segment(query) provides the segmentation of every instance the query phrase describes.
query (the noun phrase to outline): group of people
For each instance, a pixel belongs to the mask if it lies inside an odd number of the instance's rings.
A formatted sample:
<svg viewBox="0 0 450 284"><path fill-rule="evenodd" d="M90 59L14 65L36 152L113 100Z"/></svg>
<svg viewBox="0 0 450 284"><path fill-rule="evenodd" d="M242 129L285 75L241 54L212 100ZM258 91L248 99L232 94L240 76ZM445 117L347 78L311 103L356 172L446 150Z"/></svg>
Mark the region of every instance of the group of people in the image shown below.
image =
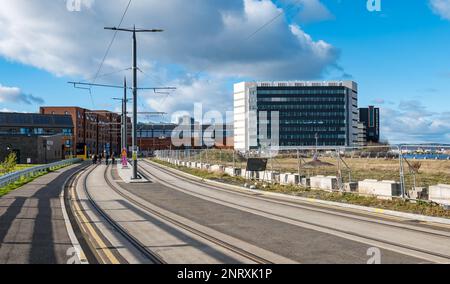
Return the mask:
<svg viewBox="0 0 450 284"><path fill-rule="evenodd" d="M91 157L93 165L94 164L102 164L103 159L105 159L105 164L108 165L109 165L110 157L109 155L105 155L105 158L103 154L102 154L98 156L97 154L93 154ZM116 164L115 156L113 154L111 157L111 164L114 165Z"/></svg>

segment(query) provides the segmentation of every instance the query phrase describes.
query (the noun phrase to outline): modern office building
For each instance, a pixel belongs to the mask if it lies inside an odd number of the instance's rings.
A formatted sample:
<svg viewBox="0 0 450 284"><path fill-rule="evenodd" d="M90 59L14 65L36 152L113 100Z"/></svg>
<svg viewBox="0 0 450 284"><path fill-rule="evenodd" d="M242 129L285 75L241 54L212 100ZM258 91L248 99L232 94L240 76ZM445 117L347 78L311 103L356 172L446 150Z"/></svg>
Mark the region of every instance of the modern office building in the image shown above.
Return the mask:
<svg viewBox="0 0 450 284"><path fill-rule="evenodd" d="M369 143L379 143L380 141L380 109L373 106L369 106L368 108L360 108L359 111L359 121L364 124L365 128L366 136L366 142Z"/></svg>
<svg viewBox="0 0 450 284"><path fill-rule="evenodd" d="M283 82L244 82L234 85L234 148L239 151L247 151L261 148L264 141L276 141L276 137L271 136L278 136L278 145L272 145L284 149L309 146L351 146L357 145L358 133L358 84L352 81L330 82L285 81ZM263 125L266 125L267 133L260 133ZM278 128L273 124L278 120Z"/></svg>
<svg viewBox="0 0 450 284"><path fill-rule="evenodd" d="M86 150L88 155L95 154L101 154L106 151L109 154L115 154L117 155L121 153L121 115L112 112L101 110L97 110L93 111L77 107L40 107L40 114L61 115L67 115L71 116L74 123L73 150L77 155L82 156ZM131 125L129 128L129 137L131 137ZM131 138L129 138L129 142L131 143Z"/></svg>
<svg viewBox="0 0 450 284"><path fill-rule="evenodd" d="M72 146L73 144L73 133L74 128L72 118L66 115L47 115L19 113L0 113L0 160L3 161L6 156L11 152L15 152L19 163L37 164L51 162L60 160L73 154Z"/></svg>
<svg viewBox="0 0 450 284"><path fill-rule="evenodd" d="M359 146L364 147L362 146L367 146L367 129L364 123L359 122L357 126L358 127L357 144Z"/></svg>

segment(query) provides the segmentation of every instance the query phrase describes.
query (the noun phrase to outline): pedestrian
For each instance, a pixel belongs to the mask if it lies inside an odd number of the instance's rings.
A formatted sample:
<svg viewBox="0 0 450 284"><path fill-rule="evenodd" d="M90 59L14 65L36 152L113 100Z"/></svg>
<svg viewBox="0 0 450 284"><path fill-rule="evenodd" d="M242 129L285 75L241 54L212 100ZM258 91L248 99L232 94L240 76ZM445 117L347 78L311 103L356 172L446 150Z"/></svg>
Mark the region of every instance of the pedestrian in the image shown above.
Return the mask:
<svg viewBox="0 0 450 284"><path fill-rule="evenodd" d="M115 163L115 158L114 153L111 158L112 158L112 164L114 167Z"/></svg>
<svg viewBox="0 0 450 284"><path fill-rule="evenodd" d="M91 157L92 161L93 166L95 163L96 165L96 161L94 153Z"/></svg>

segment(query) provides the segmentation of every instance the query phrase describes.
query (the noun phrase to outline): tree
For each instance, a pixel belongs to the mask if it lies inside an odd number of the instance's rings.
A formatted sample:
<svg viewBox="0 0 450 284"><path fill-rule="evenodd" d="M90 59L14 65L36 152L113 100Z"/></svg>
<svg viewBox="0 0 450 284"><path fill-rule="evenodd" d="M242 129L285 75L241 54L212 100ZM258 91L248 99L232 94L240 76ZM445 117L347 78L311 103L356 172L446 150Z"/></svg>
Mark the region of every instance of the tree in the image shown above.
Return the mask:
<svg viewBox="0 0 450 284"><path fill-rule="evenodd" d="M6 173L11 173L16 168L17 162L17 157L16 153L12 152L6 158L1 165L2 171Z"/></svg>

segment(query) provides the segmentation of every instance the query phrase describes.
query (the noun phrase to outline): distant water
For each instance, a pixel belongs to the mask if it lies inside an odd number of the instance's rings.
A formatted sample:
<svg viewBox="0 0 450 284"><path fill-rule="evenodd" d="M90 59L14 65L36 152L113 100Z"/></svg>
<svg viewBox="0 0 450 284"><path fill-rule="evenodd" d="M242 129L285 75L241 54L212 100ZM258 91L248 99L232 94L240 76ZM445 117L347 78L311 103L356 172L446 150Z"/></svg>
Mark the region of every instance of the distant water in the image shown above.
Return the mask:
<svg viewBox="0 0 450 284"><path fill-rule="evenodd" d="M408 159L415 160L413 159L420 160L450 160L450 155L442 154L408 154L403 156L407 159Z"/></svg>

